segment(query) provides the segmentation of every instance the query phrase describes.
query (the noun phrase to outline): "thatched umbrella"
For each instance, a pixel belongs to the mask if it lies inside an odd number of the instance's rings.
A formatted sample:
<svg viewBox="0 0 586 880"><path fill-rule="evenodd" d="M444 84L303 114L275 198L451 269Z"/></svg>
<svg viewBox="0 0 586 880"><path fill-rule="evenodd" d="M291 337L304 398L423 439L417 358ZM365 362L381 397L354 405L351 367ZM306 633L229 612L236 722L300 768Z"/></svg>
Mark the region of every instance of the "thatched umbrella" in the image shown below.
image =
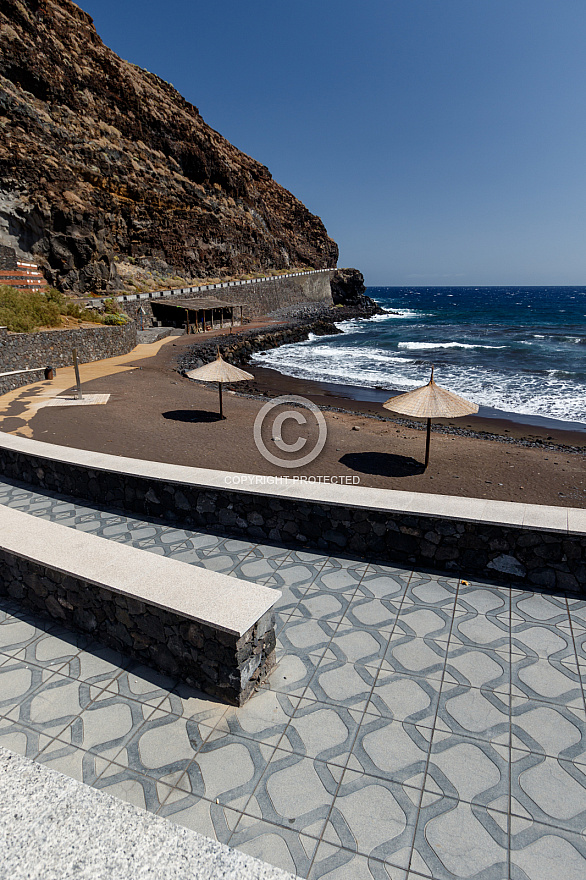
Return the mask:
<svg viewBox="0 0 586 880"><path fill-rule="evenodd" d="M222 357L218 347L218 352L216 360L201 367L188 371L185 375L190 378L206 382L217 382L219 387L219 395L220 419L225 418L223 414L222 387L224 383L236 382L254 378L253 375L240 369L225 361Z"/></svg>
<svg viewBox="0 0 586 880"><path fill-rule="evenodd" d="M458 396L454 393L435 384L433 377L434 369L432 366L431 377L429 383L413 391L391 398L382 405L386 408L397 413L427 419L427 429L425 463L425 468L428 467L432 418L452 418L464 416L478 412L478 405Z"/></svg>

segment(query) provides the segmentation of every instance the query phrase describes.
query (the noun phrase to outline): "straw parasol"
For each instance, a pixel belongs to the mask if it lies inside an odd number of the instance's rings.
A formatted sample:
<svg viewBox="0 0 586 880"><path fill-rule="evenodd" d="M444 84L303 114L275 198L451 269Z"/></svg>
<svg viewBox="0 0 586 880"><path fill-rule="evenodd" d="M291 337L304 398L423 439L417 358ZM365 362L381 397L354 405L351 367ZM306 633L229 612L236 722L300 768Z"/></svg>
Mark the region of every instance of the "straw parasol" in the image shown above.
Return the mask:
<svg viewBox="0 0 586 880"><path fill-rule="evenodd" d="M432 418L452 418L464 416L478 412L479 406L459 396L452 392L435 384L433 376L434 370L432 365L431 377L428 384L410 392L391 398L382 405L386 408L397 413L427 419L427 429L425 463L425 468L428 467Z"/></svg>
<svg viewBox="0 0 586 880"><path fill-rule="evenodd" d="M225 418L223 414L222 387L224 383L236 382L254 378L253 375L240 369L225 361L222 357L218 347L218 351L216 360L201 367L188 371L185 375L190 378L206 382L217 382L219 387L219 397L220 419Z"/></svg>

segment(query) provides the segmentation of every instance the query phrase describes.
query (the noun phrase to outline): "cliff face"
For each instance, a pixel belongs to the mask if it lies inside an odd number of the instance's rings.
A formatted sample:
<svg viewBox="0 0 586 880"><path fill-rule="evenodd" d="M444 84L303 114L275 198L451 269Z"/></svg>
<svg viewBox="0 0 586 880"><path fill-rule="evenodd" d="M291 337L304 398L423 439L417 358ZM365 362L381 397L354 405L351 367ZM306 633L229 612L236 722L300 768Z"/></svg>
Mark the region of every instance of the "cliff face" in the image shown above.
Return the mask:
<svg viewBox="0 0 586 880"><path fill-rule="evenodd" d="M0 7L0 242L36 259L50 282L67 291L95 291L119 288L125 271L138 264L164 274L190 278L293 267L335 267L338 252L320 220L273 180L267 168L236 149L203 121L196 108L159 77L121 59L101 42L90 16L69 0L2 0Z"/></svg>

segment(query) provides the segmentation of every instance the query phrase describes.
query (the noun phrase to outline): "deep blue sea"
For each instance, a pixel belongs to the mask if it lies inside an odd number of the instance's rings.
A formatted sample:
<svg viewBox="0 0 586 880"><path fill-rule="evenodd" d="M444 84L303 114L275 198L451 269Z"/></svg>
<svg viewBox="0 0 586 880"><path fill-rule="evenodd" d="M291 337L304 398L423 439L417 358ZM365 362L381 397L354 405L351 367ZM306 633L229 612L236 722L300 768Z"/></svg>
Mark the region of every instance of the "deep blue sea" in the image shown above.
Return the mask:
<svg viewBox="0 0 586 880"><path fill-rule="evenodd" d="M586 287L372 287L366 291L389 313L371 320L356 320L339 323L344 335L312 338L306 342L281 347L256 358L258 363L292 376L366 388L383 388L392 391L407 391L427 382L433 363L436 382L485 407L503 412L586 424Z"/></svg>

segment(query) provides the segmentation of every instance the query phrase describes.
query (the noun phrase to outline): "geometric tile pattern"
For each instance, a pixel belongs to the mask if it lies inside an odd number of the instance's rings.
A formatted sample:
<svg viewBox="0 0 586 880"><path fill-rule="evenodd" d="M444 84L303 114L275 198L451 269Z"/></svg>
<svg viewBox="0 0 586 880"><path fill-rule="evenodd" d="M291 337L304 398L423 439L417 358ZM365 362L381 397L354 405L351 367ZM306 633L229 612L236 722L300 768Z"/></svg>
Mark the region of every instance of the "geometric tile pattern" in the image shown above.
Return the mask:
<svg viewBox="0 0 586 880"><path fill-rule="evenodd" d="M286 548L176 528L154 520L141 520L6 482L0 484L0 502L42 517L193 564L278 588L278 664L265 687L241 709L232 708L92 641L0 599L0 744L108 793L311 880L430 880L582 880L586 874L586 601L558 593L537 592Z"/></svg>

